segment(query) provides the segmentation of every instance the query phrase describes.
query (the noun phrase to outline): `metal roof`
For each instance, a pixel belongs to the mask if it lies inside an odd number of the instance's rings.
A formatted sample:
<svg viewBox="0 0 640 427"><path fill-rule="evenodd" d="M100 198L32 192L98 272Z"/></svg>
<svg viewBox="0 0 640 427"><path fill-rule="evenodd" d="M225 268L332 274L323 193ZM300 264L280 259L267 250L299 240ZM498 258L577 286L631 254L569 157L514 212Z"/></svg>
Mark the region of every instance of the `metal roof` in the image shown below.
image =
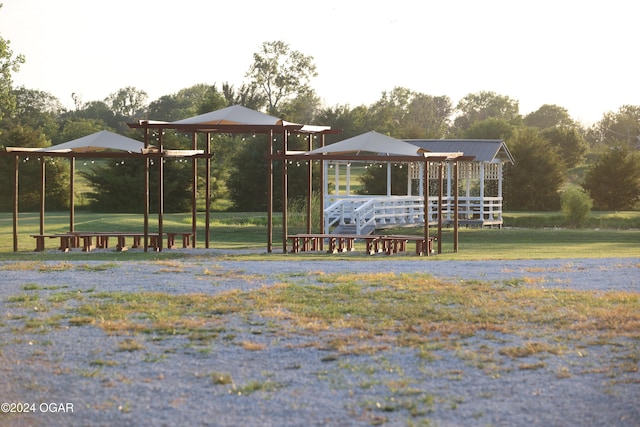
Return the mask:
<svg viewBox="0 0 640 427"><path fill-rule="evenodd" d="M470 139L405 139L404 141L426 150L434 152L463 152L465 156L475 156L475 161L484 162L492 162L497 160L514 164L515 162L504 141L500 140Z"/></svg>

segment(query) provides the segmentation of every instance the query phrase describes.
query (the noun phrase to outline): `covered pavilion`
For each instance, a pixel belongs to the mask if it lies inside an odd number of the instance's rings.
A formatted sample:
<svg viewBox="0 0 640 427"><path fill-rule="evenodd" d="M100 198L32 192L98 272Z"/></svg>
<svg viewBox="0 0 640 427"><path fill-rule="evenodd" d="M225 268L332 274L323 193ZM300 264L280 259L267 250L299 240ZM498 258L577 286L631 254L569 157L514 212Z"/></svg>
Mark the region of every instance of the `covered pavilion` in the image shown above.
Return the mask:
<svg viewBox="0 0 640 427"><path fill-rule="evenodd" d="M327 184L328 165L332 164L337 168L340 164L349 165L353 162L403 163L419 166L422 172L420 179L423 200L422 205L422 215L424 219L424 239L429 240L429 216L428 193L429 169L435 165L438 171L439 194L438 203L438 252L441 252L442 239L443 173L445 164L451 164L453 169L454 187L454 218L457 218L458 197L457 190L457 174L459 162L472 160L474 156L466 156L461 152L433 152L397 139L372 131L326 146L305 152L291 152L279 155L292 160L323 161L323 193L326 197L328 191ZM454 232L454 251L458 250L458 223L454 220L453 224ZM320 234L325 234L325 218L322 219ZM387 187L390 188L390 174L387 174ZM321 212L325 216L328 212L323 208ZM357 207L361 207L369 202L365 201ZM355 217L355 208L351 217ZM363 196L364 200L369 196Z"/></svg>
<svg viewBox="0 0 640 427"><path fill-rule="evenodd" d="M13 250L18 252L19 180L19 170L20 158L36 157L40 163L41 186L40 197L40 217L39 230L41 236L45 234L45 205L46 185L45 178L46 158L67 158L70 164L69 209L69 233L74 233L75 229L75 163L77 158L106 159L141 159L146 160L147 167L145 175L145 191L146 197L144 219L145 223L144 238L144 250L148 250L149 190L149 171L148 167L150 159L183 158L195 159L202 158L210 159L210 154L197 150L164 150L118 134L104 130L64 143L42 148L6 147L4 152L0 152L0 156L14 157L14 192L13 215ZM159 234L162 234L161 225L161 217L159 217ZM162 249L160 237L158 250ZM163 160L157 163L162 164Z"/></svg>
<svg viewBox="0 0 640 427"><path fill-rule="evenodd" d="M306 125L290 122L238 105L234 105L219 110L172 122L144 120L128 124L130 128L143 130L145 144L148 145L152 134L156 134L158 149L163 150L163 133L167 130L190 134L192 138L192 147L195 151L199 146L198 135L204 135L204 151L206 160L206 175L207 179L205 192L206 196L205 245L209 248L210 198L210 185L211 161L209 155L212 151L211 140L211 134L264 134L268 136L268 151L265 156L268 163L268 186L267 205L268 215L267 248L268 252L272 252L273 244L273 204L274 160L282 160L282 178L283 194L287 195L288 181L288 164L284 156L274 156L274 142L281 138L282 152L286 153L288 149L288 139L293 134L306 135L308 148L311 151L314 138L319 136L321 146L325 145L325 135L339 132L327 126ZM287 198L284 196L282 213L283 223L283 246L286 251L287 240ZM308 164L308 185L311 186L312 166ZM193 165L194 175L196 170L196 160L194 159ZM311 192L310 190L308 203L310 207ZM195 212L192 220L195 224Z"/></svg>

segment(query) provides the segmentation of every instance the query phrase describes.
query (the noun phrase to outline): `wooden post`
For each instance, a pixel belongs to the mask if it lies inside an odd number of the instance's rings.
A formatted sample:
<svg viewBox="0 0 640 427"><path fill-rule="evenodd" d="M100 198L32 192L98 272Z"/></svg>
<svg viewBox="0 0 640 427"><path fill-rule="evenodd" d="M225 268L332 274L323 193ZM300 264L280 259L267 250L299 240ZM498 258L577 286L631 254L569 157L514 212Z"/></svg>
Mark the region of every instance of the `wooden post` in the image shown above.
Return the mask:
<svg viewBox="0 0 640 427"><path fill-rule="evenodd" d="M150 200L150 160L147 154L145 157L145 167L144 190L145 194L144 213L144 252L148 252L149 234L149 222ZM145 126L144 133L144 147L148 149L149 143L149 129Z"/></svg>
<svg viewBox="0 0 640 427"><path fill-rule="evenodd" d="M197 217L197 176L198 178L197 169L197 158L194 157L192 160L192 193L191 197L192 201L192 216L191 220L192 244L193 249L196 247ZM193 132L192 137L192 149L197 151L197 132Z"/></svg>
<svg viewBox="0 0 640 427"><path fill-rule="evenodd" d="M69 229L72 234L75 230L74 226L75 220L75 196L74 192L75 192L74 188L75 184L75 157L70 157L70 193L69 197L70 203L70 210Z"/></svg>
<svg viewBox="0 0 640 427"><path fill-rule="evenodd" d="M45 160L45 156L39 158L40 162L41 185L40 210L40 234L44 234L44 226L45 204L46 181Z"/></svg>
<svg viewBox="0 0 640 427"><path fill-rule="evenodd" d="M320 199L320 204L319 208L320 212L320 225L319 223L320 230L320 234L325 234L324 222L324 218L325 198L328 194L328 188L329 187L325 188L327 180L327 172L326 165L325 161L321 161L321 169L322 169L320 186L322 193ZM325 147L325 135L323 132L321 135L321 147ZM319 245L321 250L323 250L324 239L320 239Z"/></svg>
<svg viewBox="0 0 640 427"><path fill-rule="evenodd" d="M272 254L273 242L273 188L274 184L273 169L273 143L274 135L273 130L270 130L268 136L268 157L269 155L267 177L268 181L267 198L267 213L268 217L267 232L267 252Z"/></svg>
<svg viewBox="0 0 640 427"><path fill-rule="evenodd" d="M156 245L157 245L156 250L158 251L162 251L163 239L163 225L164 203L164 157L162 153L163 151L163 130L159 130L158 149L160 154L158 168L158 190L157 188L158 196L158 237Z"/></svg>
<svg viewBox="0 0 640 427"><path fill-rule="evenodd" d="M14 158L14 192L13 215L13 251L16 252L18 251L18 222L19 188L19 156L16 154Z"/></svg>
<svg viewBox="0 0 640 427"><path fill-rule="evenodd" d="M283 131L283 140L282 163L282 170L283 174L282 181L282 233L283 253L286 253L287 242L288 226L287 220L288 212L288 168L287 159L288 137L286 127Z"/></svg>
<svg viewBox="0 0 640 427"><path fill-rule="evenodd" d="M453 251L457 253L458 251L458 227L459 205L458 170L459 163L457 159L453 163L453 179L454 203L454 215L453 224L454 228Z"/></svg>
<svg viewBox="0 0 640 427"><path fill-rule="evenodd" d="M442 254L442 226L443 220L442 216L443 212L443 185L444 163L440 160L438 168L438 182L439 180L438 189L438 250L438 254Z"/></svg>
<svg viewBox="0 0 640 427"><path fill-rule="evenodd" d="M206 176L205 179L205 188L206 192L205 199L205 246L207 249L210 248L210 217L211 195L211 134L207 131L206 136L205 151L207 155L205 171Z"/></svg>
<svg viewBox="0 0 640 427"><path fill-rule="evenodd" d="M423 173L423 183L422 187L424 200L423 205L424 229L424 235L426 247L427 256L430 256L431 254L429 250L429 241L430 237L429 232L429 202L428 198L429 196L428 173L428 160L425 160L424 164Z"/></svg>
<svg viewBox="0 0 640 427"><path fill-rule="evenodd" d="M313 189L312 180L313 176L312 167L312 162L310 159L307 166L307 182L308 188L307 211L307 226L306 230L309 235L312 231L312 197ZM310 132L308 135L308 144L307 151L311 151L313 143L312 140L313 136Z"/></svg>

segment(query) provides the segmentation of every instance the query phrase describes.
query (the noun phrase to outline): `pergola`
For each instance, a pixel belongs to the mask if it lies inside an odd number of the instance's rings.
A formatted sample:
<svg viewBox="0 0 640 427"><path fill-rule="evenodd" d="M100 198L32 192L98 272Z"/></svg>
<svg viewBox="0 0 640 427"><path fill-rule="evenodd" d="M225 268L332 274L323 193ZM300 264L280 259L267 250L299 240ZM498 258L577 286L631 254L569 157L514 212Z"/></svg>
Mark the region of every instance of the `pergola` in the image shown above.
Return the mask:
<svg viewBox="0 0 640 427"><path fill-rule="evenodd" d="M268 162L268 198L267 205L268 214L267 247L268 252L272 252L273 246L273 204L274 160L282 159L282 183L284 196L288 191L288 165L285 156L274 155L274 144L277 135L282 137L282 152L288 152L288 141L291 134L303 135L307 137L308 149L312 149L314 136L319 136L321 145L325 145L325 135L339 132L327 126L316 126L293 123L239 105L236 105L182 120L171 122L144 120L128 124L129 128L140 129L144 132L144 141L148 146L151 132L157 133L157 141L158 149L163 150L162 136L164 131L171 130L182 133L192 134L192 147L195 151L198 146L198 135L205 135L204 149L206 165L205 202L206 206L205 231L205 246L209 249L210 213L210 188L211 160L209 156L211 152L211 134L264 134L268 136L268 150L265 157ZM286 250L287 238L287 196L282 200L283 206L282 213L283 221L283 246ZM308 164L308 173L309 197L308 204L308 219L310 215L312 165ZM195 158L193 168L195 175L196 167ZM195 209L192 216L195 225Z"/></svg>
<svg viewBox="0 0 640 427"><path fill-rule="evenodd" d="M165 150L107 131L102 131L64 143L49 147L41 148L7 147L0 155L6 157L14 157L14 192L13 215L13 251L18 252L19 180L19 170L20 158L36 157L40 163L41 186L40 191L40 215L39 230L41 235L45 233L45 202L46 188L45 171L47 158L63 158L68 159L70 166L69 232L73 233L75 229L75 205L74 201L75 181L75 163L77 158L94 159L116 159L120 160L135 159L145 160L146 167L145 174L145 191L146 197L144 219L145 226L144 235L144 250L148 250L149 194L149 165L151 160L158 159L159 173L160 213L164 202L162 195L162 168L163 160L170 158L182 158L193 159L202 158L210 160L211 155L198 150ZM162 234L162 217L159 213L159 234ZM195 210L195 199L192 206ZM161 243L158 249L162 249Z"/></svg>
<svg viewBox="0 0 640 427"><path fill-rule="evenodd" d="M146 252L149 232L149 186L150 164L153 159L158 159L158 235L163 234L164 191L164 159L169 158L184 158L192 160L192 221L193 243L195 247L197 179L197 160L202 159L206 162L205 183L206 212L205 227L205 247L210 248L211 160L213 154L211 144L211 134L264 134L268 136L268 147L265 158L268 163L268 210L267 251L273 252L273 205L274 161L279 160L282 164L282 247L286 253L288 234L288 164L296 160L304 161L307 165L308 196L307 203L307 231L311 233L312 165L313 161L358 161L412 163L424 163L424 181L428 182L429 164L439 163L440 190L439 209L442 209L442 180L444 163L451 163L454 167L454 178L457 183L457 162L471 160L462 153L435 153L411 146L405 142L374 133L373 139L366 139L364 146L342 148L363 140L359 137L348 139L325 147L325 135L340 132L327 126L313 126L293 123L237 105L174 122L143 120L128 124L129 128L142 130L144 143L109 133L111 137L123 138L131 145L113 152L114 147L103 147L93 141L78 145L79 140L43 149L9 148L0 155L15 156L14 228L14 251L17 251L18 199L18 173L19 157L32 155L40 159L42 183L40 222L40 233L44 234L45 157L61 157L69 159L71 172L70 197L70 232L74 232L74 182L75 158L145 159L145 194L144 231ZM192 146L190 150L177 150L164 148L163 137L165 130L191 134ZM304 135L307 139L307 152L288 151L288 139L293 134ZM438 215L438 250L441 251L442 215ZM454 221L454 251L458 246L458 223ZM274 153L274 144L279 135L282 140L282 149ZM204 149L198 149L198 135L205 135ZM314 137L320 137L320 148L313 150ZM455 191L455 217L457 220L457 184L452 187ZM429 232L429 223L425 220L424 232L427 239ZM324 212L324 201L321 200L320 212ZM153 146L150 142L152 136L157 137ZM425 201L428 196L428 186L425 186ZM376 145L384 138L383 146ZM324 173L320 185L324 186Z"/></svg>
<svg viewBox="0 0 640 427"><path fill-rule="evenodd" d="M458 251L458 162L473 160L474 156L466 156L461 152L431 152L411 144L373 131L343 140L330 145L306 152L284 152L278 153L278 157L283 159L285 163L289 160L332 162L377 162L423 164L424 227L424 239L429 240L428 203L429 190L427 185L429 178L429 165L434 163L438 165L439 194L438 199L438 253L442 252L442 217L444 168L446 164L451 164L453 169L454 208L453 237L453 244L454 252ZM320 221L321 227L320 233L324 235L324 221Z"/></svg>

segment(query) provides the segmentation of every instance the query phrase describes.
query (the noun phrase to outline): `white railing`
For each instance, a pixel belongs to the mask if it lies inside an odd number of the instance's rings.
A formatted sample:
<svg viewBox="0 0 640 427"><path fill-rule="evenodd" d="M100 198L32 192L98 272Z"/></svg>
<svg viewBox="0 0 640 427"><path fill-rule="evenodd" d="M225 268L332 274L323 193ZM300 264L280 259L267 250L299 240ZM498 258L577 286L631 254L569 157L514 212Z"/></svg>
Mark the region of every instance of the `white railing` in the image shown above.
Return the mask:
<svg viewBox="0 0 640 427"><path fill-rule="evenodd" d="M330 205L324 210L325 220L325 229L329 231L332 226L350 224L355 225L357 234L361 234L365 228L373 226L377 228L424 224L424 211L423 196L339 196L333 195L326 198ZM493 224L502 223L502 197L459 197L458 204L458 220L469 223L480 224L488 223ZM448 223L453 222L454 210L454 197L444 197L442 210L443 222ZM438 222L438 197L428 197L428 222L433 224Z"/></svg>
<svg viewBox="0 0 640 427"><path fill-rule="evenodd" d="M356 227L356 234L363 234L363 230L371 225L375 229L376 213L376 204L377 204L375 199L371 199L357 207L353 212L351 217L352 223L355 223Z"/></svg>

